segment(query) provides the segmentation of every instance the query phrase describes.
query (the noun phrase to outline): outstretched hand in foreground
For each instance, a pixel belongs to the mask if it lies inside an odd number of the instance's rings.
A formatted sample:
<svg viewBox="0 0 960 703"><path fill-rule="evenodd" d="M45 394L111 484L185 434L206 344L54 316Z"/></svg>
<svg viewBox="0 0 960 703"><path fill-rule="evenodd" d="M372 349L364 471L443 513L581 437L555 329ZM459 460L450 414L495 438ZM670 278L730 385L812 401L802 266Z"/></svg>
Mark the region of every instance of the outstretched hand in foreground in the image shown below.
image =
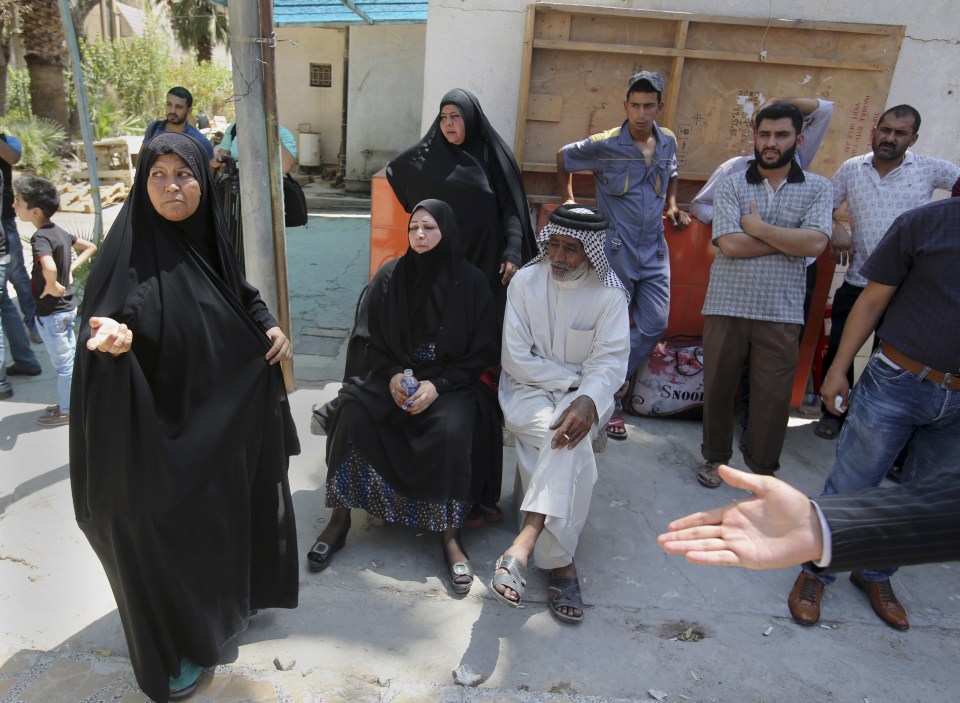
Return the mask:
<svg viewBox="0 0 960 703"><path fill-rule="evenodd" d="M668 554L683 554L688 561L695 564L719 566L736 566L757 570L783 568L821 558L823 548L821 528L815 507L808 497L779 479L740 471L721 464L719 471L721 478L729 485L750 492L754 495L711 510L695 513L671 522L666 533L658 537L658 543Z"/></svg>

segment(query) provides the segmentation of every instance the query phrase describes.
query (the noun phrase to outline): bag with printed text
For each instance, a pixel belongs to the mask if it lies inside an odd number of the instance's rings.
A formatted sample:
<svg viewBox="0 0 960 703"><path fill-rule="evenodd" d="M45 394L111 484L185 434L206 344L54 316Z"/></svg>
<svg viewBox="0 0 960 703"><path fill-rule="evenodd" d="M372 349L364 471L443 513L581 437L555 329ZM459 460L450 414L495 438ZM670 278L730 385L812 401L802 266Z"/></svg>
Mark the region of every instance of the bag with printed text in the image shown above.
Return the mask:
<svg viewBox="0 0 960 703"><path fill-rule="evenodd" d="M635 376L630 395L630 408L634 414L648 416L698 416L702 410L704 391L702 337L675 337L661 341L646 360L642 362Z"/></svg>

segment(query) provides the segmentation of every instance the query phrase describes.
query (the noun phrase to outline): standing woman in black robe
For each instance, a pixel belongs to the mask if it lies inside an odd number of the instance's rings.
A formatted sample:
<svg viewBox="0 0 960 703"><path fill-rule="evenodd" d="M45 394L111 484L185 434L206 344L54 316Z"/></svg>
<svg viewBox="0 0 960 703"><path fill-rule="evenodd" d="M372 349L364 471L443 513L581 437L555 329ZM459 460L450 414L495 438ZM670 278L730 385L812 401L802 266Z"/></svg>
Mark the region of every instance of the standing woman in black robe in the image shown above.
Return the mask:
<svg viewBox="0 0 960 703"><path fill-rule="evenodd" d="M458 534L463 521L492 472L501 473L502 451L499 408L493 381L484 372L498 361L499 334L492 297L483 275L459 253L457 223L451 208L439 200L425 200L414 207L408 226L409 247L404 256L384 264L373 278L359 312L358 321L348 347L347 367L357 374L346 379L328 423L326 505L334 509L330 521L307 555L311 571L327 569L335 553L344 546L350 523L350 508L361 508L385 521L438 532L454 593L469 593L474 574ZM421 385L409 399L400 384L404 369L411 369Z"/></svg>
<svg viewBox="0 0 960 703"><path fill-rule="evenodd" d="M466 259L483 273L494 296L498 320L501 326L506 299L506 287L515 272L538 251L520 170L510 148L488 121L475 95L465 89L450 90L442 99L438 115L422 139L390 162L386 169L387 178L398 200L407 212L412 212L412 206L428 197L444 201L452 208L459 226L461 249Z"/></svg>
<svg viewBox="0 0 960 703"><path fill-rule="evenodd" d="M70 435L71 484L77 521L101 561L114 592L138 684L151 699L162 702L189 696L205 667L216 666L223 644L245 628L252 609L297 606L298 572L294 516L287 475L289 455L300 453L278 362L291 357L291 346L254 288L243 277L228 241L204 151L190 136L170 132L156 137L141 153L133 188L102 248L87 285L74 370Z"/></svg>

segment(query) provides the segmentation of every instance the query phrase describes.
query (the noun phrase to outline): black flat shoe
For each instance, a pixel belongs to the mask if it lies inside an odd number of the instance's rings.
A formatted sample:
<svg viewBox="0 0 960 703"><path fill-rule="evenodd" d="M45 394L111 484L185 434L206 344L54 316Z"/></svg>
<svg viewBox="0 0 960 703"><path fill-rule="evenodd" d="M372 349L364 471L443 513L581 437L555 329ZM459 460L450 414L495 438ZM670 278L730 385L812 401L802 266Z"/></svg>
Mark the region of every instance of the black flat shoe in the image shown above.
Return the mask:
<svg viewBox="0 0 960 703"><path fill-rule="evenodd" d="M346 534L343 534L337 542L332 545L322 541L318 538L312 547L307 553L308 567L312 572L320 572L326 569L332 561L333 555L345 546Z"/></svg>
<svg viewBox="0 0 960 703"><path fill-rule="evenodd" d="M34 370L28 370L20 368L17 364L13 364L5 369L7 376L29 376L31 377L40 375L42 372L42 368L38 367Z"/></svg>

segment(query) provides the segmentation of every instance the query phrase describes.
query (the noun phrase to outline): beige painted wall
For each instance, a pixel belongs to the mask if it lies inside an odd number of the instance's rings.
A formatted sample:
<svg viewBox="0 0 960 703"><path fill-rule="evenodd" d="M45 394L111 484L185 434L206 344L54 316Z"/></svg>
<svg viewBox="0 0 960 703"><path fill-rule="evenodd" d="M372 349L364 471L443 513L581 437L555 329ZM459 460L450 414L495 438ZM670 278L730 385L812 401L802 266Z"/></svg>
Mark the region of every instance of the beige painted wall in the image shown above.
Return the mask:
<svg viewBox="0 0 960 703"><path fill-rule="evenodd" d="M906 32L889 93L888 106L906 102L915 106L924 118L916 151L960 162L960 73L956 72L960 62L960 17L955 0L929 0L921 4L886 0L863 2L857 0L771 0L774 18L906 25ZM452 87L465 87L477 93L485 112L505 140L512 145L515 133L522 46L527 3L522 0L429 0L425 64L431 68L425 71L421 128L429 124L435 116L441 96ZM572 4L669 11L768 19L771 3L766 0L583 0Z"/></svg>
<svg viewBox="0 0 960 703"><path fill-rule="evenodd" d="M276 32L278 39L276 51L277 70L276 75L279 122L292 131L299 141L300 125L309 124L309 132L321 134L321 159L326 166L335 164L341 140L341 129L343 78L344 30L297 27L279 27ZM332 64L332 86L328 88L310 87L309 68L311 63Z"/></svg>
<svg viewBox="0 0 960 703"><path fill-rule="evenodd" d="M420 138L420 112L423 99L424 59L426 27L423 23L382 26L357 26L350 29L350 53L346 176L348 189L353 189L366 181L395 155Z"/></svg>

